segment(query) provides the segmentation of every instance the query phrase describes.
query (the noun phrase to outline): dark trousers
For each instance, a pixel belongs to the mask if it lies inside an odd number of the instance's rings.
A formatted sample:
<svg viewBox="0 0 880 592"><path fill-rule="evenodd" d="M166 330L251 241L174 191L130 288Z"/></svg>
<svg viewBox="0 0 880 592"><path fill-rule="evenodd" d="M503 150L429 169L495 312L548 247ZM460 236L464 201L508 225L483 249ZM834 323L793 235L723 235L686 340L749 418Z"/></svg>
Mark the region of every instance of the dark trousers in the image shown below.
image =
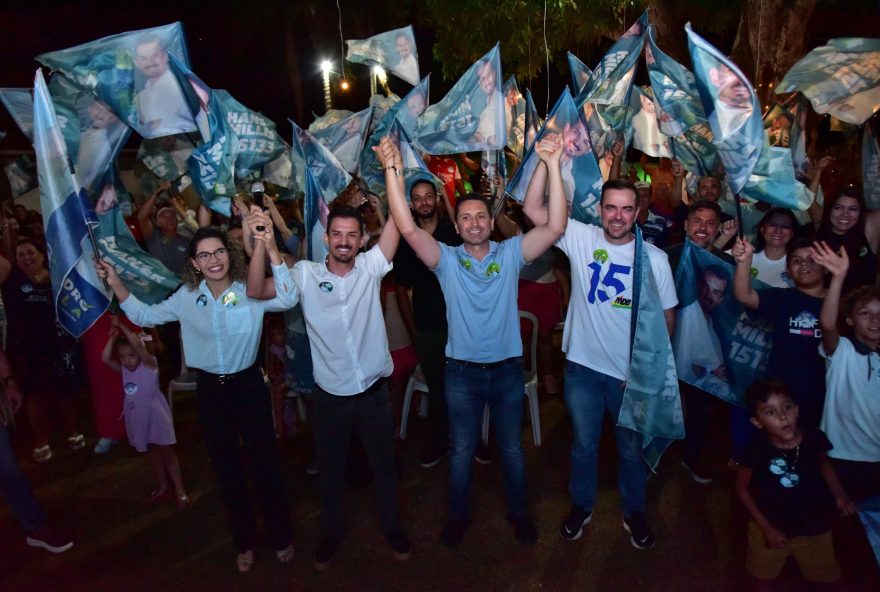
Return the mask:
<svg viewBox="0 0 880 592"><path fill-rule="evenodd" d="M218 478L222 497L227 510L235 544L240 553L253 549L257 539L253 503L247 486L242 451L254 476L256 498L266 527L269 541L273 549L280 550L291 544L292 536L286 500L281 477L278 451L272 422L270 394L258 367L254 366L226 379L209 373L198 371L197 388L198 410L211 461Z"/></svg>
<svg viewBox="0 0 880 592"><path fill-rule="evenodd" d="M315 392L314 426L318 460L320 468L320 490L322 509L322 533L324 537L339 539L342 533L342 501L351 434L354 428L361 439L372 471L381 532L386 533L400 528L400 523L396 472L394 466L393 416L390 404L389 393L383 378L363 393L351 396L335 396L319 388Z"/></svg>
<svg viewBox="0 0 880 592"><path fill-rule="evenodd" d="M414 339L414 344L422 371L425 377L429 393L428 421L432 446L445 447L449 445L449 423L444 384L445 364L445 349L447 341L447 331L437 332L417 332Z"/></svg>
<svg viewBox="0 0 880 592"><path fill-rule="evenodd" d="M680 381L680 391L684 399L685 412L685 438L682 450L682 459L691 466L697 466L701 464L714 396L694 386Z"/></svg>

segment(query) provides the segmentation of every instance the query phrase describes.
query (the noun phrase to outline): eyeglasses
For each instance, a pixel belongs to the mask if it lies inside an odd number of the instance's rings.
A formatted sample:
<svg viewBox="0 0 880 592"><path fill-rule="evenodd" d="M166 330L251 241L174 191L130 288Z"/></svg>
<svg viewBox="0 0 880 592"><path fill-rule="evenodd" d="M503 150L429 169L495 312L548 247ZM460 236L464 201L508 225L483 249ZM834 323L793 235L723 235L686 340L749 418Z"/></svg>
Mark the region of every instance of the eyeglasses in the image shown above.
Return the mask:
<svg viewBox="0 0 880 592"><path fill-rule="evenodd" d="M222 247L212 252L208 252L206 251L197 253L195 257L199 262L206 263L210 261L212 257L219 260L224 259L228 256L228 248Z"/></svg>

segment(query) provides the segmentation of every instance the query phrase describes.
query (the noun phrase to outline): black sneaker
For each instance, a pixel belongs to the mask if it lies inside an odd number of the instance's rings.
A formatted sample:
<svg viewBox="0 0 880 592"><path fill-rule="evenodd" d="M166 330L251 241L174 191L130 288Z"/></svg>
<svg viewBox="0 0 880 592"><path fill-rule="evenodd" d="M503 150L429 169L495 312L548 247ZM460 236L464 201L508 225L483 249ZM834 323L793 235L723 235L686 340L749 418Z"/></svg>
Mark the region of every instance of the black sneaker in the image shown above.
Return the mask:
<svg viewBox="0 0 880 592"><path fill-rule="evenodd" d="M631 543L635 548L644 550L653 547L655 542L654 537L646 522L644 512L632 512L629 517L624 516L623 521L623 527L627 532L631 534Z"/></svg>
<svg viewBox="0 0 880 592"><path fill-rule="evenodd" d="M42 526L29 534L26 539L26 542L29 546L42 548L52 553L61 553L68 550L73 547L74 543L70 537L62 536L54 532L46 526Z"/></svg>
<svg viewBox="0 0 880 592"><path fill-rule="evenodd" d="M470 519L450 518L440 535L440 541L443 545L451 547L457 546L461 541L464 535L471 525Z"/></svg>
<svg viewBox="0 0 880 592"><path fill-rule="evenodd" d="M427 449L420 457L420 466L424 468L429 468L434 466L441 462L449 453L449 447L448 446L433 446Z"/></svg>
<svg viewBox="0 0 880 592"><path fill-rule="evenodd" d="M490 448L480 440L477 447L475 451L474 457L477 462L481 464L491 464L493 460L492 454Z"/></svg>
<svg viewBox="0 0 880 592"><path fill-rule="evenodd" d="M714 480L696 463L688 463L684 458L681 462L681 466L687 471L695 482L701 484L710 484Z"/></svg>
<svg viewBox="0 0 880 592"><path fill-rule="evenodd" d="M508 520L514 528L515 536L520 543L527 545L534 545L537 540L537 534L535 526L528 515L509 515Z"/></svg>
<svg viewBox="0 0 880 592"><path fill-rule="evenodd" d="M577 540L583 535L583 527L590 523L592 516L592 511L586 511L582 506L573 505L569 515L560 526L559 531L560 536L569 540Z"/></svg>
<svg viewBox="0 0 880 592"><path fill-rule="evenodd" d="M319 570L324 570L329 567L338 548L339 540L334 538L325 537L322 538L317 547L314 554L314 567Z"/></svg>
<svg viewBox="0 0 880 592"><path fill-rule="evenodd" d="M397 529L383 534L385 538L392 550L395 559L402 561L408 560L412 554L412 544L409 538L401 530Z"/></svg>

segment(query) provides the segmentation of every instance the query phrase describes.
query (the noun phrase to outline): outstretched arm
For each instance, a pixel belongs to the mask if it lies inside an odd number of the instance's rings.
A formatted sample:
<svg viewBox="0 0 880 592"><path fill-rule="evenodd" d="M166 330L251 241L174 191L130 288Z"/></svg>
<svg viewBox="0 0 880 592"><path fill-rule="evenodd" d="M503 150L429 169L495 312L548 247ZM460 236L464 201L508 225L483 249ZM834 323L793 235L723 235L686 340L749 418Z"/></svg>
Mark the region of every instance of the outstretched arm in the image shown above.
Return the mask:
<svg viewBox="0 0 880 592"><path fill-rule="evenodd" d="M157 368L157 359L148 350L143 342L138 335L133 332L125 323L119 323L119 328L138 356L147 367L153 369Z"/></svg>
<svg viewBox="0 0 880 592"><path fill-rule="evenodd" d="M830 356L836 351L840 337L837 325L842 288L849 268L848 256L844 247L841 247L839 252L835 253L823 240L813 244L810 248L814 260L819 263L831 273L832 278L820 312L820 326L822 333L823 348L826 354Z"/></svg>
<svg viewBox="0 0 880 592"><path fill-rule="evenodd" d="M523 204L523 212L532 222L536 226L546 224L548 219L548 213L547 208L544 204L545 187L547 182L547 169L543 162L539 162L533 172L532 177L529 182Z"/></svg>
<svg viewBox="0 0 880 592"><path fill-rule="evenodd" d="M103 363L114 372L121 373L122 369L118 361L114 360L112 357L115 344L119 335L119 330L117 326L113 326L108 334L108 339L103 349L101 358Z"/></svg>
<svg viewBox="0 0 880 592"><path fill-rule="evenodd" d="M540 141L537 149L537 153L548 170L549 196L547 211L548 215L546 224L536 226L523 237L521 247L524 260L528 263L536 259L549 249L553 244L565 231L567 223L566 203L560 165L560 161L562 153L562 141L558 138L549 139L545 138Z"/></svg>
<svg viewBox="0 0 880 592"><path fill-rule="evenodd" d="M742 305L748 309L756 309L759 304L759 296L756 290L751 286L751 270L752 258L754 250L753 246L743 238L738 238L732 248L731 253L736 261L736 268L734 276L734 296Z"/></svg>

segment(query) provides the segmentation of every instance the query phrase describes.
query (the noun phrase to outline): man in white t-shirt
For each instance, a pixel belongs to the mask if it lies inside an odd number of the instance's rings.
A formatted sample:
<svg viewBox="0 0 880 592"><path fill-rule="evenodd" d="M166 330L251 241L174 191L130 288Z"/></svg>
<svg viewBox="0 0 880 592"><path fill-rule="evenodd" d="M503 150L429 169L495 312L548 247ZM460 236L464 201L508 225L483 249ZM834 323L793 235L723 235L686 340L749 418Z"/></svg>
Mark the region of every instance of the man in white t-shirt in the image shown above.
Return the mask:
<svg viewBox="0 0 880 592"><path fill-rule="evenodd" d="M143 88L136 95L139 121L142 133L146 132L145 137L153 138L192 131L196 129L192 113L187 104L179 84L169 68L169 56L167 50L159 36L154 34L147 34L138 39L134 54L134 63L137 68L146 78Z"/></svg>
<svg viewBox="0 0 880 592"><path fill-rule="evenodd" d="M606 408L616 421L623 400L624 386L629 372L635 238L632 232L638 212L637 190L629 179L615 179L604 183L600 205L601 228L570 220L565 235L555 243L570 259L572 272L572 293L563 336L563 349L566 353L565 400L572 418L574 431L569 492L572 499L572 510L560 527L560 535L573 541L581 536L585 525L591 521L593 505L596 499L598 447ZM619 460L619 477L625 528L631 535L631 543L642 550L653 546L655 540L644 517L647 466L642 457L639 434L618 425L615 429ZM672 275L666 255L658 247L645 243L670 335L674 324L674 309L678 302ZM546 210L540 203L525 202L525 213L537 224L546 216Z"/></svg>

